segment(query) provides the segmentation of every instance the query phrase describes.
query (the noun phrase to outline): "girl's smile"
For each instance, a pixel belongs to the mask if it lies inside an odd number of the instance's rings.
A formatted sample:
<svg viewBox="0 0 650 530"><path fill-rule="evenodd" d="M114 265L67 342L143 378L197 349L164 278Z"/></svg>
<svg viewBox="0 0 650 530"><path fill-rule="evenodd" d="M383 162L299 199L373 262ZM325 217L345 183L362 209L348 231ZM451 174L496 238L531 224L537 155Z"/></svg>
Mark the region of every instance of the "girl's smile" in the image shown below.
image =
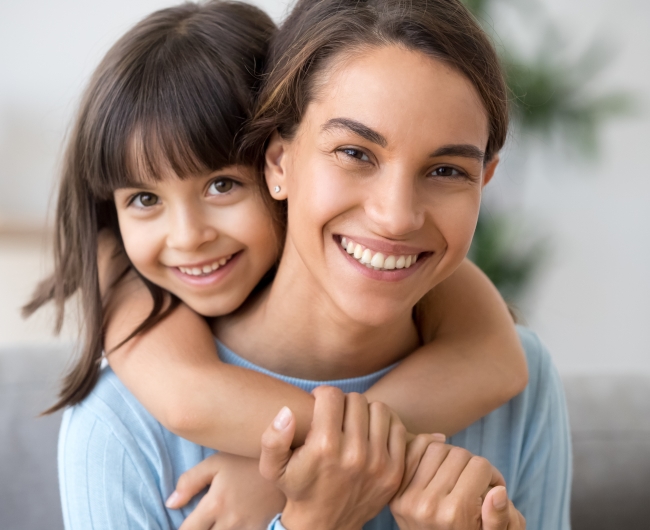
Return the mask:
<svg viewBox="0 0 650 530"><path fill-rule="evenodd" d="M137 187L116 189L114 196L122 235L126 252L135 268L146 278L177 296L198 313L208 316L218 316L231 312L240 306L277 258L277 241L272 221L247 168L233 166L216 171L180 179L170 171L157 180L146 178Z"/></svg>

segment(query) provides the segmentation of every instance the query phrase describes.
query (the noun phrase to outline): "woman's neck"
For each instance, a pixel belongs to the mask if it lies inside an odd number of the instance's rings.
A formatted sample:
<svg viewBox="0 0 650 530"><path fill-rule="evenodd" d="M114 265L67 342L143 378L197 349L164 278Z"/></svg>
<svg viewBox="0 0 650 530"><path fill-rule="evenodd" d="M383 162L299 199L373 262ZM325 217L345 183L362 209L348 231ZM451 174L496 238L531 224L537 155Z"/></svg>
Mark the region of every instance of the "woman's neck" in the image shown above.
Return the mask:
<svg viewBox="0 0 650 530"><path fill-rule="evenodd" d="M393 321L374 326L353 321L336 306L303 265L292 266L283 259L273 284L235 313L220 319L215 324L215 334L232 350L249 361L274 372L303 379L322 380L342 379L369 374L392 364L414 350L419 344L418 334L410 312Z"/></svg>

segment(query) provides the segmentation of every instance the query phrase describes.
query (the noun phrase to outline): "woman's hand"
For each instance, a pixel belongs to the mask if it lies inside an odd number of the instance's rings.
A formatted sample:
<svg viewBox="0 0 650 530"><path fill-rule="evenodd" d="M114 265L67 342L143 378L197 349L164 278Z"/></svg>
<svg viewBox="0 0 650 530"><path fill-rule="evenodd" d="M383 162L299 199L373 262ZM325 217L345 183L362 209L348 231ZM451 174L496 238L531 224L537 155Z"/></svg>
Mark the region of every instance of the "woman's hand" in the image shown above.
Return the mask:
<svg viewBox="0 0 650 530"><path fill-rule="evenodd" d="M391 510L401 530L523 530L526 522L507 498L504 479L497 469L484 458L475 456L464 449L436 442L431 435L419 435L408 444L404 477L399 490L391 502Z"/></svg>
<svg viewBox="0 0 650 530"><path fill-rule="evenodd" d="M259 530L266 527L277 513L281 512L285 503L285 495L260 475L258 460L222 453L218 453L209 457L185 473L180 477L175 491L167 502L168 508L178 509L185 505L197 494L209 485L209 489L196 508L181 525L180 530Z"/></svg>
<svg viewBox="0 0 650 530"><path fill-rule="evenodd" d="M282 523L288 530L318 530L323 529L358 530L387 504L399 487L404 468L405 446L405 428L399 419L383 403L375 402L369 405L364 396L354 393L346 395L334 387L320 387L314 390L315 404L312 426L304 445L292 452L290 448L296 422L290 410L284 407L263 435L260 471L263 476L277 484L288 498L282 517Z"/></svg>

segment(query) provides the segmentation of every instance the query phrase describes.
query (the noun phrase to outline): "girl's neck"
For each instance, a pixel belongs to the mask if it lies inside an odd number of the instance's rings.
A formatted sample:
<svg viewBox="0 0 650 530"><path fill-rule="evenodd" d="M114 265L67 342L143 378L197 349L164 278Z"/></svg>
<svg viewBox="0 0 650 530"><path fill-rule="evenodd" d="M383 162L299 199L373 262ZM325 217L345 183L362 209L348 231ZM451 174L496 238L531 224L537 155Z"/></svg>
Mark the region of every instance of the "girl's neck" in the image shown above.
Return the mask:
<svg viewBox="0 0 650 530"><path fill-rule="evenodd" d="M294 260L283 259L273 284L233 314L219 319L215 324L215 332L219 339L236 353L257 365L278 373L299 378L323 381L361 376L377 371L404 357L419 345L419 338L411 314L404 314L394 321L377 326L371 326L351 320L335 305L306 269Z"/></svg>

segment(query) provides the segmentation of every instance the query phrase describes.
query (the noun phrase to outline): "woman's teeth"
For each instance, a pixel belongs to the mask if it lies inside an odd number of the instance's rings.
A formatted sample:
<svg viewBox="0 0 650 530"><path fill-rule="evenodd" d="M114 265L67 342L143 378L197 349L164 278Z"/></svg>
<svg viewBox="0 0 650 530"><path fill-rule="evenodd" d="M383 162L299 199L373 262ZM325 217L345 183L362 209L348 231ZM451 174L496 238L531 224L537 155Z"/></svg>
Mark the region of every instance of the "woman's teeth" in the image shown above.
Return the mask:
<svg viewBox="0 0 650 530"><path fill-rule="evenodd" d="M400 256L390 255L386 256L380 252L374 253L369 249L364 247L345 237L341 237L341 245L346 251L349 254L367 267L377 270L390 270L407 268L416 263L418 255L398 255Z"/></svg>
<svg viewBox="0 0 650 530"><path fill-rule="evenodd" d="M214 262L210 265L205 265L202 267L177 267L182 273L193 276L204 276L210 274L226 264L232 257L232 255L224 257L219 260Z"/></svg>

